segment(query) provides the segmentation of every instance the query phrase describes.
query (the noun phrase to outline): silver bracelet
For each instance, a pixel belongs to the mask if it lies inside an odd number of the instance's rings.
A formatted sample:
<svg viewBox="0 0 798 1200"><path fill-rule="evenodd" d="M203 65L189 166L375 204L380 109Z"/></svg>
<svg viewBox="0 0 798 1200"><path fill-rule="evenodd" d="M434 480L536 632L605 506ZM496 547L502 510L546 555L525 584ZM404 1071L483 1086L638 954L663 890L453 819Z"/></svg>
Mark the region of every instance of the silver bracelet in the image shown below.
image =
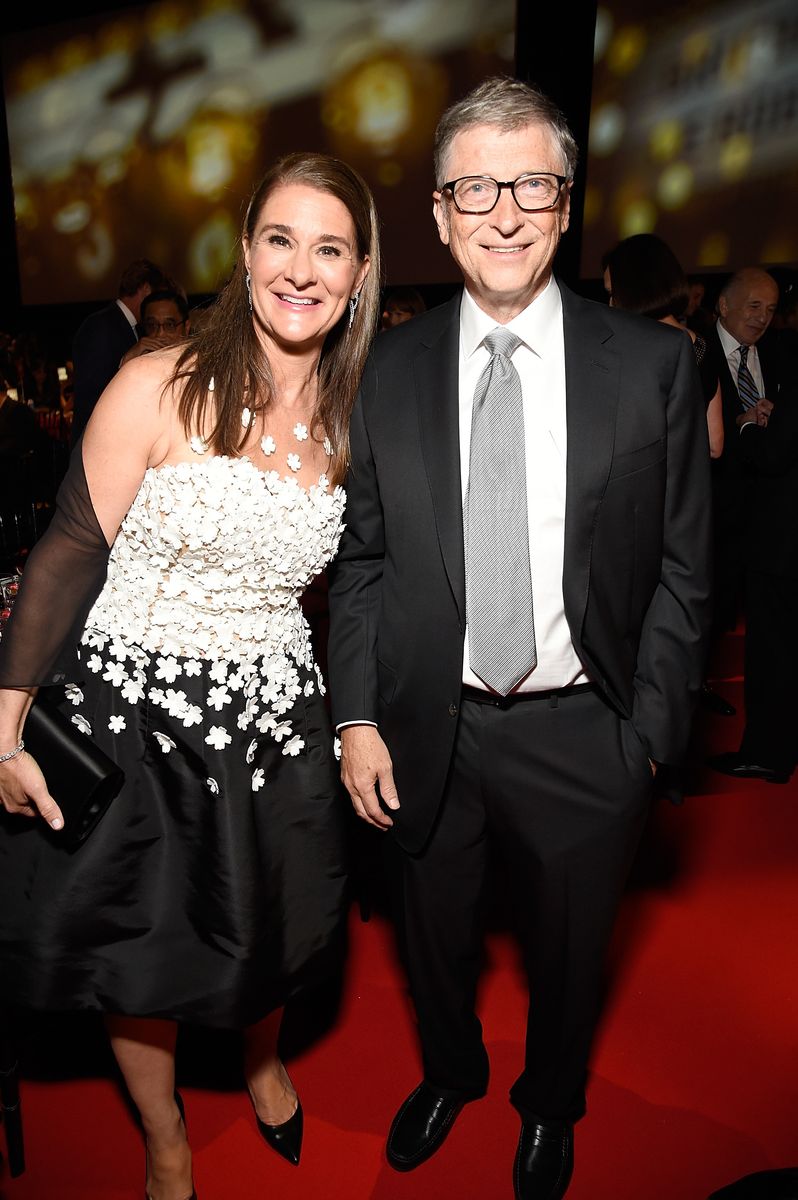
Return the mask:
<svg viewBox="0 0 798 1200"><path fill-rule="evenodd" d="M24 741L20 740L17 746L12 750L4 754L0 755L0 763L2 763L13 759L22 753L24 749Z"/></svg>

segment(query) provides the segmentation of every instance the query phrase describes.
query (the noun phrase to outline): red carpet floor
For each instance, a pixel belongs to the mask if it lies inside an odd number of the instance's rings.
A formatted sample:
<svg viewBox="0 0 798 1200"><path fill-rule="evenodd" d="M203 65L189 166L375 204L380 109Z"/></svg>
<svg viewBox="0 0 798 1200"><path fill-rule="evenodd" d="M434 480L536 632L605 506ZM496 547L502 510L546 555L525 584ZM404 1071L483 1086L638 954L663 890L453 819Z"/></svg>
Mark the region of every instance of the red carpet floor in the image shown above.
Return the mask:
<svg viewBox="0 0 798 1200"><path fill-rule="evenodd" d="M577 1129L576 1169L568 1200L705 1200L711 1191L755 1171L798 1164L798 954L794 941L798 918L798 779L783 787L728 780L700 767L706 752L737 747L740 720L701 716L697 720L691 793L681 809L662 804L656 808L621 914L612 955L612 987L594 1058L588 1116ZM189 1035L180 1056L180 1073L195 1161L199 1200L258 1200L277 1195L295 1200L384 1200L512 1198L511 1165L519 1126L506 1094L520 1064L525 999L512 937L501 926L489 935L480 1008L493 1070L488 1097L467 1107L439 1155L410 1175L397 1175L384 1162L384 1137L394 1110L417 1081L418 1067L410 1012L386 920L378 913L365 925L352 910L350 954L339 1009L328 1030L292 1057L290 1068L306 1113L305 1149L299 1170L286 1166L259 1140L235 1061L236 1045L199 1034ZM23 1104L28 1170L18 1180L0 1179L1 1200L142 1200L144 1154L94 1025L72 1020L31 1029L24 1052ZM729 639L727 678L718 685L739 706L738 639Z"/></svg>

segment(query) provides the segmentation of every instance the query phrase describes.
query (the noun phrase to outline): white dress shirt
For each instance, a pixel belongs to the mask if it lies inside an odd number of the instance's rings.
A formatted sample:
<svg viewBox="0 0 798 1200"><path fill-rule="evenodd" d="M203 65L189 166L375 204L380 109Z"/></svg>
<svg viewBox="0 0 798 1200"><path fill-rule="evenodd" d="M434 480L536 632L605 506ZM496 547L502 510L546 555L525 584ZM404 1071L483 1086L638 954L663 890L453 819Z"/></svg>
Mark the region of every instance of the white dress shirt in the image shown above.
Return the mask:
<svg viewBox="0 0 798 1200"><path fill-rule="evenodd" d="M527 504L537 665L513 691L520 692L545 691L589 681L573 646L565 616L562 583L564 551L567 439L564 343L561 295L552 278L542 293L506 327L523 340L511 358L522 385L527 484ZM480 376L490 357L483 340L498 324L481 310L467 291L463 293L460 315L459 377L459 423L462 497L467 493L473 397ZM484 690L485 685L470 668L468 634L466 629L462 682Z"/></svg>
<svg viewBox="0 0 798 1200"><path fill-rule="evenodd" d="M735 387L737 386L738 373L740 365L739 341L727 331L719 318L717 325L717 332ZM747 364L761 398L766 396L761 366L757 350L756 343L748 347Z"/></svg>
<svg viewBox="0 0 798 1200"><path fill-rule="evenodd" d="M121 299L117 299L116 303L130 325L137 342L138 342L137 323L135 316L132 312Z"/></svg>

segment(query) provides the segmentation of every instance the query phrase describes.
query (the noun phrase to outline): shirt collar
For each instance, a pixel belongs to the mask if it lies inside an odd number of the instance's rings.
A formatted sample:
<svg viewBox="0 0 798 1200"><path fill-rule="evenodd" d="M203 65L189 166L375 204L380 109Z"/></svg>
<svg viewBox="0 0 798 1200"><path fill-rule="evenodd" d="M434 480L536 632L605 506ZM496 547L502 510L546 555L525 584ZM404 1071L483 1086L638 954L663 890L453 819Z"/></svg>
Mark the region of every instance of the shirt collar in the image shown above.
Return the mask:
<svg viewBox="0 0 798 1200"><path fill-rule="evenodd" d="M135 317L132 312L121 299L117 299L116 302L132 329L135 331L137 322Z"/></svg>
<svg viewBox="0 0 798 1200"><path fill-rule="evenodd" d="M525 345L540 357L544 357L551 342L552 331L557 328L556 321L562 326L562 305L561 294L552 275L543 290L521 313L505 326L523 340ZM463 358L468 359L481 345L486 335L496 328L498 322L482 310L466 288L463 292L460 311L460 345Z"/></svg>
<svg viewBox="0 0 798 1200"><path fill-rule="evenodd" d="M717 323L718 336L724 352L727 357L738 350L741 343L732 335L727 331L720 318ZM749 348L749 352L756 349L753 343Z"/></svg>

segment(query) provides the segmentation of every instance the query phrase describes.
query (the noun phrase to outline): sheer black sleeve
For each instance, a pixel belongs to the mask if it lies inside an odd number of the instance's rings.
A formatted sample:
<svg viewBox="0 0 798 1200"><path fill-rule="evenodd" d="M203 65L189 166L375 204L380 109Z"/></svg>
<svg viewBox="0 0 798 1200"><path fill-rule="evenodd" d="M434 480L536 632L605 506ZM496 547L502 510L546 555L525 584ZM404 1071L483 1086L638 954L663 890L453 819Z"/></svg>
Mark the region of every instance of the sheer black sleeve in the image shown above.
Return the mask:
<svg viewBox="0 0 798 1200"><path fill-rule="evenodd" d="M79 442L72 455L69 469L57 495L55 514L47 531L34 548L25 567L19 592L0 644L0 687L28 687L77 682L79 673L76 650L89 612L105 581L110 550L91 502Z"/></svg>

